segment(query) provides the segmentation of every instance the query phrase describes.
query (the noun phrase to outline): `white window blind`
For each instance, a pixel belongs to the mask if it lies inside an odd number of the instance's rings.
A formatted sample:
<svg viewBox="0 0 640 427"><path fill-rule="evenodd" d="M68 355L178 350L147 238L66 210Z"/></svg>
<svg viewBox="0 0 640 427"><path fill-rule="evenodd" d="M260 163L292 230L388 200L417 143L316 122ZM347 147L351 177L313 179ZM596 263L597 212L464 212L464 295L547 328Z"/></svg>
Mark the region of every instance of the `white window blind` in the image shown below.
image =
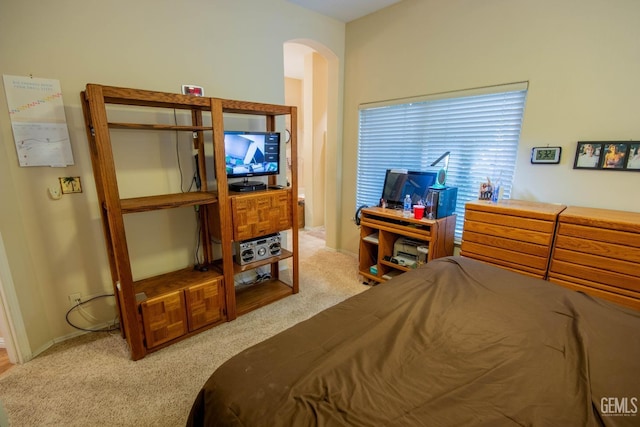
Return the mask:
<svg viewBox="0 0 640 427"><path fill-rule="evenodd" d="M450 151L446 185L458 187L455 241L461 241L465 202L478 198L480 184L489 178L494 182L499 179L503 188L503 197L509 199L515 170L516 157L527 91L526 83L482 90L486 93L455 92L447 95L364 105L360 106L356 206L377 205L381 196L386 169L399 168L418 171L438 170L428 166L445 152Z"/></svg>

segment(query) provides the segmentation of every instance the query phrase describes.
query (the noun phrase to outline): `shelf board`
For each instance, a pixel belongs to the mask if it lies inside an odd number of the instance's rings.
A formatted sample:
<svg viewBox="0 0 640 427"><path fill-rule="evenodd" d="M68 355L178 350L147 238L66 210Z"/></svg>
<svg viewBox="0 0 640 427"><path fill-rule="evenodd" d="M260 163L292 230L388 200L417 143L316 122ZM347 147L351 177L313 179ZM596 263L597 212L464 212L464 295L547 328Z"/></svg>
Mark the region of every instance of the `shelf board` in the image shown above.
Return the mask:
<svg viewBox="0 0 640 427"><path fill-rule="evenodd" d="M168 194L122 199L120 200L122 213L130 213L143 212L155 210L199 205L212 204L217 202L217 195L212 192L187 192L185 193Z"/></svg>
<svg viewBox="0 0 640 427"><path fill-rule="evenodd" d="M134 282L134 289L136 294L144 292L147 298L150 298L182 289L198 284L212 281L223 278L222 274L212 267L205 271L196 270L191 266L186 268L139 280Z"/></svg>
<svg viewBox="0 0 640 427"><path fill-rule="evenodd" d="M384 265L404 272L409 271L416 268L413 268L393 263L385 260L381 260L380 263Z"/></svg>
<svg viewBox="0 0 640 427"><path fill-rule="evenodd" d="M252 115L274 116L291 114L291 107L281 105L267 104L243 101L225 99L221 99L224 113L232 113Z"/></svg>
<svg viewBox="0 0 640 427"><path fill-rule="evenodd" d="M263 266L275 263L292 257L293 253L287 249L281 248L281 254L277 256L269 257L269 258L253 262L248 264L242 265L236 263L234 258L233 269L234 267L234 275ZM217 268L222 269L222 259L214 260L214 264Z"/></svg>
<svg viewBox="0 0 640 427"><path fill-rule="evenodd" d="M203 111L207 111L211 109L211 98L197 97L173 93L160 92L128 88L90 84L88 84L87 89L92 86L99 88L106 104L114 104L144 106L164 108L189 109L198 109Z"/></svg>
<svg viewBox="0 0 640 427"><path fill-rule="evenodd" d="M363 241L374 244L379 244L379 234L380 233L376 232L362 238Z"/></svg>
<svg viewBox="0 0 640 427"><path fill-rule="evenodd" d="M238 315L242 315L266 305L294 294L292 287L277 279L273 279L264 282L236 289L236 310Z"/></svg>
<svg viewBox="0 0 640 427"><path fill-rule="evenodd" d="M234 262L234 274L236 274L270 264L292 257L293 253L281 247L281 255L275 256L269 258L243 265L240 265Z"/></svg>
<svg viewBox="0 0 640 427"><path fill-rule="evenodd" d="M374 275L367 271L361 270L358 273L366 279L373 280L379 282L386 280Z"/></svg>
<svg viewBox="0 0 640 427"><path fill-rule="evenodd" d="M152 124L126 123L122 123L110 122L108 124L109 128L120 129L127 129L152 130L159 130L182 131L212 131L214 127L206 126L176 125Z"/></svg>

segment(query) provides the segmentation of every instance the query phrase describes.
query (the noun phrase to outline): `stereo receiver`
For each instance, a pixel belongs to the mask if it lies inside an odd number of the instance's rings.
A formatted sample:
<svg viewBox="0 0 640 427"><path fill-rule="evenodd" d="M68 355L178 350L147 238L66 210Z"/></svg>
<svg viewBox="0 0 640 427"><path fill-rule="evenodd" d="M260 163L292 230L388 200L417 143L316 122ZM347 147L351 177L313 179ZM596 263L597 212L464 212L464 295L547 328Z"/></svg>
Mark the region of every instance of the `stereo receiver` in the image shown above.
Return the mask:
<svg viewBox="0 0 640 427"><path fill-rule="evenodd" d="M281 240L280 233L273 234L239 242L236 242L236 263L242 265L280 255L281 253Z"/></svg>

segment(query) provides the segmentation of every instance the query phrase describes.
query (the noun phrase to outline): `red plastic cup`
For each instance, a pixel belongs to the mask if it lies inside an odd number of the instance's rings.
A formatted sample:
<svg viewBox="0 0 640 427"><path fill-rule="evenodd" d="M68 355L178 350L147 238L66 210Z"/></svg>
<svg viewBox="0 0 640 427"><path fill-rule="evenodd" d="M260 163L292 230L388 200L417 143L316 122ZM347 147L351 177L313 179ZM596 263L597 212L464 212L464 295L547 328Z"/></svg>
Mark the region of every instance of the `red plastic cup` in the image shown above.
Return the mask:
<svg viewBox="0 0 640 427"><path fill-rule="evenodd" d="M414 218L417 219L422 219L424 215L425 210L425 206L423 205L415 205L413 206L414 214Z"/></svg>

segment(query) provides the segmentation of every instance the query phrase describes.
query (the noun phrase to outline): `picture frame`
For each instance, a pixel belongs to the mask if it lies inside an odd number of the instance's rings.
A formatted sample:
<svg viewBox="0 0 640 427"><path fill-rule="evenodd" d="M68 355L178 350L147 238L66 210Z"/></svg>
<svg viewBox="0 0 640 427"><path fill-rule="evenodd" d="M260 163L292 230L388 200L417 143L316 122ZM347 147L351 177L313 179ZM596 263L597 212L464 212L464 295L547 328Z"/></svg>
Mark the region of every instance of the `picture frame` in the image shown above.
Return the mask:
<svg viewBox="0 0 640 427"><path fill-rule="evenodd" d="M629 143L629 147L626 164L625 165L625 170L640 171L640 142L633 143Z"/></svg>
<svg viewBox="0 0 640 427"><path fill-rule="evenodd" d="M640 171L640 141L581 141L577 143L573 169L591 169L617 171Z"/></svg>
<svg viewBox="0 0 640 427"><path fill-rule="evenodd" d="M600 169L600 160L603 148L603 143L599 142L585 142L578 142L576 152L573 169Z"/></svg>
<svg viewBox="0 0 640 427"><path fill-rule="evenodd" d="M82 188L81 184L80 177L59 177L60 186L63 194L82 193Z"/></svg>
<svg viewBox="0 0 640 427"><path fill-rule="evenodd" d="M561 156L562 148L558 146L554 147L536 147L532 148L531 155L531 164L559 164Z"/></svg>
<svg viewBox="0 0 640 427"><path fill-rule="evenodd" d="M624 169L626 162L628 149L628 145L624 143L612 142L606 142L604 146L602 164L602 169Z"/></svg>

